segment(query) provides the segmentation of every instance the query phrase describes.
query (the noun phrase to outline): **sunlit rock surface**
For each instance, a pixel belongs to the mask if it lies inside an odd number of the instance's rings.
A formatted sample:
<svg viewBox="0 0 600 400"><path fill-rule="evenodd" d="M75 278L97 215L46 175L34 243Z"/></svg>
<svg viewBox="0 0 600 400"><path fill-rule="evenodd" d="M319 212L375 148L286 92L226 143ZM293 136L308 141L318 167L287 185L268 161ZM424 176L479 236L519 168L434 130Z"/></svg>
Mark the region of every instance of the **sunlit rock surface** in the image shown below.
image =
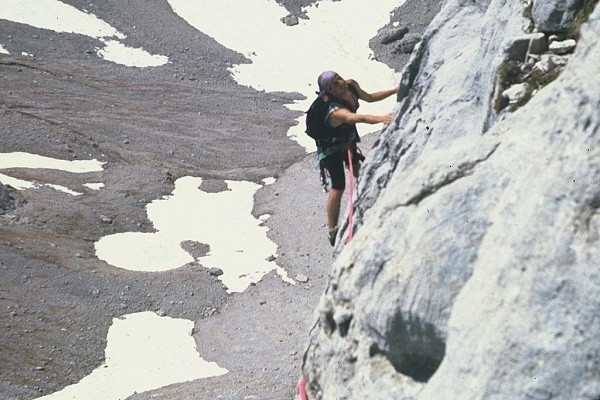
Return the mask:
<svg viewBox="0 0 600 400"><path fill-rule="evenodd" d="M535 93L529 102L512 112L495 112L498 70L507 57L505 45L531 25L522 2L473 2L449 1L429 27L404 71L394 125L384 131L361 172L353 243L339 246L327 289L316 312L317 323L312 330L304 369L311 399L600 399L600 318L599 240L600 236L600 159L599 155L600 129L600 14L598 7L581 29L574 53L558 78Z"/></svg>

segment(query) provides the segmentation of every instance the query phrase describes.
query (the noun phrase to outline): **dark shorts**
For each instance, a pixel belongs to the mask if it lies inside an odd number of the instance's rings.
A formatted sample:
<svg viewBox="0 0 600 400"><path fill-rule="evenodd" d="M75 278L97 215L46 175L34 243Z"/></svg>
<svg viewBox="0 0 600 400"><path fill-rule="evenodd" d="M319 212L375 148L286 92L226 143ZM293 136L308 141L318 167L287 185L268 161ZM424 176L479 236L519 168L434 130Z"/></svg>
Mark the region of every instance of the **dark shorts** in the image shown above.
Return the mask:
<svg viewBox="0 0 600 400"><path fill-rule="evenodd" d="M346 185L344 167L348 165L348 151L343 151L341 152L337 152L328 156L322 160L323 166L328 172L331 182L331 189L344 190ZM353 154L354 171L357 175L359 164L359 156L355 151Z"/></svg>

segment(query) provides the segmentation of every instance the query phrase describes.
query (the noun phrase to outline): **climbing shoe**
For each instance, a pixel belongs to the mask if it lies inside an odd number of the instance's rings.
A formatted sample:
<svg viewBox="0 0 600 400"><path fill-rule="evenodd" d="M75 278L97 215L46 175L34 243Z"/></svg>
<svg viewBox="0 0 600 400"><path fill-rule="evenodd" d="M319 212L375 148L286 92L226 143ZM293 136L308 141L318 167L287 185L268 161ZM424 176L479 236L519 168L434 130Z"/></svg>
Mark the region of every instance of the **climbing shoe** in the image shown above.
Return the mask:
<svg viewBox="0 0 600 400"><path fill-rule="evenodd" d="M334 227L329 229L329 241L332 247L333 246L334 246L337 235L339 229L337 225Z"/></svg>

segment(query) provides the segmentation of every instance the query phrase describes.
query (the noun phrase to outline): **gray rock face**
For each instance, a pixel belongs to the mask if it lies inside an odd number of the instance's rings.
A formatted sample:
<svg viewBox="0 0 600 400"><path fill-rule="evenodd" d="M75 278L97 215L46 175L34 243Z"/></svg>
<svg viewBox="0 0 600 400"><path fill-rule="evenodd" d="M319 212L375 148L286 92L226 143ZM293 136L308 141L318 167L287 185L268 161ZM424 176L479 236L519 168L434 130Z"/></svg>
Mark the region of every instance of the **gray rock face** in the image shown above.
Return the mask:
<svg viewBox="0 0 600 400"><path fill-rule="evenodd" d="M497 115L493 106L498 68L505 59L506 39L522 37L526 22L521 2L490 1L482 2L448 1L426 31L403 72L394 123L383 132L362 169L359 180L354 239L349 245L338 245L328 288L321 298L308 347L304 369L311 399L582 399L600 399L600 267L600 113L600 12L597 8L582 29L581 39L561 75L515 112Z"/></svg>

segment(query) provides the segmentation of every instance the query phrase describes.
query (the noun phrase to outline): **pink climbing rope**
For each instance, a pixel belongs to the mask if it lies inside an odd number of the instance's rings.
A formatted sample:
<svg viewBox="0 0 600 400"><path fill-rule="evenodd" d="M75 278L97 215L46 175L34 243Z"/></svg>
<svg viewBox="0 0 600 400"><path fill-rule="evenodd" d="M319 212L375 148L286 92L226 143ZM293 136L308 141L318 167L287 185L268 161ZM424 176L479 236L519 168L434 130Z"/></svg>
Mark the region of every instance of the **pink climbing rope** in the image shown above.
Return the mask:
<svg viewBox="0 0 600 400"><path fill-rule="evenodd" d="M349 146L348 151L349 178L349 192L348 215L348 233L347 242L350 242L353 238L353 218L354 220L353 212L354 208L353 201L354 175L353 159L352 156L353 150Z"/></svg>
<svg viewBox="0 0 600 400"><path fill-rule="evenodd" d="M298 399L301 400L308 400L307 394L306 391L306 386L307 382L305 378L301 377L297 385Z"/></svg>

